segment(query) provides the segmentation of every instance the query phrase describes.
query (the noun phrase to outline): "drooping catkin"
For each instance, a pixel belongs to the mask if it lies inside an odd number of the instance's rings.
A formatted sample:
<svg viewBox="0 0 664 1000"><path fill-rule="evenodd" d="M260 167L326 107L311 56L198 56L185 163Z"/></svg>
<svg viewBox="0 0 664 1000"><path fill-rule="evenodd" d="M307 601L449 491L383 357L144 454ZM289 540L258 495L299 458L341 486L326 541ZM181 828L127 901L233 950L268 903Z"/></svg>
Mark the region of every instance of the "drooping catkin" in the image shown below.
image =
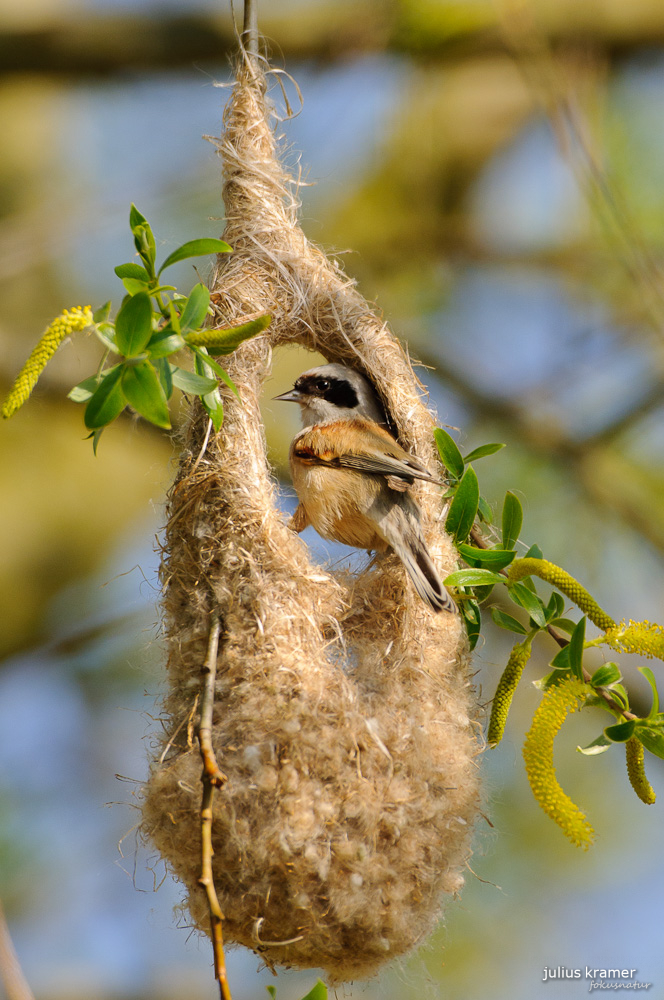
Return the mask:
<svg viewBox="0 0 664 1000"><path fill-rule="evenodd" d="M22 368L2 406L2 414L4 418L9 418L28 400L45 366L65 339L73 333L84 329L93 323L93 314L90 306L68 308L50 323Z"/></svg>
<svg viewBox="0 0 664 1000"><path fill-rule="evenodd" d="M186 735L195 716L211 608L219 608L224 630L219 652L212 740L219 764L229 780L216 796L214 823L214 878L224 915L224 940L252 947L270 964L323 968L332 982L365 977L421 941L440 918L442 896L457 894L463 883L479 801L474 707L464 630L458 615L431 613L413 591L397 558L390 555L360 575L336 575L311 563L305 543L288 529L275 504L274 486L266 459L258 399L276 345L298 342L366 373L375 384L404 446L435 470L432 415L402 347L340 269L307 240L297 224L296 186L279 163L262 73L243 61L226 113L224 134L217 144L223 160L227 239L235 251L220 263L213 281L218 324L226 326L260 310L273 314L271 328L226 359L242 401L224 389L225 422L206 442L207 418L193 406L170 503L163 558L164 610L169 656L163 744L157 750L145 796L143 827L184 887L193 924L207 931L206 901L199 884L200 759ZM455 567L455 551L440 527L441 491L427 483L417 487L428 543L443 577Z"/></svg>
<svg viewBox="0 0 664 1000"><path fill-rule="evenodd" d="M646 775L644 764L644 746L637 737L633 736L627 740L625 745L627 770L630 783L640 800L646 804L654 804L657 799Z"/></svg>
<svg viewBox="0 0 664 1000"><path fill-rule="evenodd" d="M502 739L512 699L531 654L531 639L529 638L515 645L512 650L494 695L487 735L487 742L489 746L496 746Z"/></svg>
<svg viewBox="0 0 664 1000"><path fill-rule="evenodd" d="M523 747L523 755L528 779L534 796L546 814L557 823L573 844L586 849L593 844L595 833L585 815L562 789L557 779L553 759L553 749L554 739L568 715L576 711L591 689L588 685L574 677L569 676L545 691L534 716Z"/></svg>

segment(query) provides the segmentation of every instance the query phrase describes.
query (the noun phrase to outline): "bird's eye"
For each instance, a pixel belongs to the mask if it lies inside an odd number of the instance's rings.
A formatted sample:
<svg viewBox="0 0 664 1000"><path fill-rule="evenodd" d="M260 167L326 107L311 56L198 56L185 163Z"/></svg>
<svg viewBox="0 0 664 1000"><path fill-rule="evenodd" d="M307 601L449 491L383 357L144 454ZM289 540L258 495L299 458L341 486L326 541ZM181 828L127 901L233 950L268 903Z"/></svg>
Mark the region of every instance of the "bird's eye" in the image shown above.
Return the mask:
<svg viewBox="0 0 664 1000"><path fill-rule="evenodd" d="M319 391L324 392L329 388L330 384L327 379L322 378L317 380L316 386Z"/></svg>

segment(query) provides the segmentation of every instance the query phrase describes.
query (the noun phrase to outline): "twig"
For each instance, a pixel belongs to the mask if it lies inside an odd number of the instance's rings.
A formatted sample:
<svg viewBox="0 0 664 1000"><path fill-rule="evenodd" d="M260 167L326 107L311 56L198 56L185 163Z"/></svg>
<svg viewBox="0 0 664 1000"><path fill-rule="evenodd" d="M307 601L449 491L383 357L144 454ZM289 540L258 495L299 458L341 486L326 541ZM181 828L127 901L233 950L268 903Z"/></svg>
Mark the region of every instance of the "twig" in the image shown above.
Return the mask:
<svg viewBox="0 0 664 1000"><path fill-rule="evenodd" d="M3 908L0 901L0 974L6 995L8 1000L36 1000L23 974L19 960L13 945Z"/></svg>
<svg viewBox="0 0 664 1000"><path fill-rule="evenodd" d="M215 977L218 981L222 1000L232 1000L228 980L223 945L222 923L224 918L215 889L212 868L213 847L212 843L213 801L215 788L221 787L227 779L218 767L211 740L217 657L221 627L218 612L213 610L210 617L211 622L205 663L202 669L203 677L200 720L197 734L203 763L202 781L203 789L200 814L201 822L201 875L199 882L206 892L209 911L214 960Z"/></svg>
<svg viewBox="0 0 664 1000"><path fill-rule="evenodd" d="M258 54L258 38L257 15L257 0L244 0L244 16L243 29L241 37L244 48L253 61Z"/></svg>

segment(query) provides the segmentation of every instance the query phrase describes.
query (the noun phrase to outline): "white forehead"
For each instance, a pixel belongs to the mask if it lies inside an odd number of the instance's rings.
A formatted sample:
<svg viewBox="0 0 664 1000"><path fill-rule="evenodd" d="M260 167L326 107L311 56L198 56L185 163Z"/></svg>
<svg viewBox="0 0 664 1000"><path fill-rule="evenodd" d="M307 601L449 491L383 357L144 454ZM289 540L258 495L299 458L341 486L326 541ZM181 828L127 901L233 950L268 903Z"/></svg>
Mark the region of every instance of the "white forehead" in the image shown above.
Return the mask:
<svg viewBox="0 0 664 1000"><path fill-rule="evenodd" d="M355 388L366 387L373 391L371 386L367 379L357 371L339 363L329 363L329 364L317 366L302 373L301 377L314 376L326 376L341 379L345 379L352 384Z"/></svg>

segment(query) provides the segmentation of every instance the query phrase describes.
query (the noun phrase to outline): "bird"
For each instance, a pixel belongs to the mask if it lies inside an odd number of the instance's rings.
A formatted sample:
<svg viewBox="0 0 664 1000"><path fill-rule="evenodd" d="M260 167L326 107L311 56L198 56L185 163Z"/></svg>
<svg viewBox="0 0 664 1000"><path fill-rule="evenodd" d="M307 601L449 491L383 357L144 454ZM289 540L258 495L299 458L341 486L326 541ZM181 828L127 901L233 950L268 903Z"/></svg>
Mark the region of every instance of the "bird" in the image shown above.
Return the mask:
<svg viewBox="0 0 664 1000"><path fill-rule="evenodd" d="M416 479L441 484L421 462L402 448L389 431L384 410L371 383L357 370L336 362L311 368L299 376L292 389L277 396L275 400L299 403L303 427L291 442L289 458L293 483L299 502L289 526L298 533L311 524L322 538L377 552L393 551L402 562L419 596L435 612L456 612L456 606L443 584L426 546L421 529L422 511L409 490Z"/></svg>

